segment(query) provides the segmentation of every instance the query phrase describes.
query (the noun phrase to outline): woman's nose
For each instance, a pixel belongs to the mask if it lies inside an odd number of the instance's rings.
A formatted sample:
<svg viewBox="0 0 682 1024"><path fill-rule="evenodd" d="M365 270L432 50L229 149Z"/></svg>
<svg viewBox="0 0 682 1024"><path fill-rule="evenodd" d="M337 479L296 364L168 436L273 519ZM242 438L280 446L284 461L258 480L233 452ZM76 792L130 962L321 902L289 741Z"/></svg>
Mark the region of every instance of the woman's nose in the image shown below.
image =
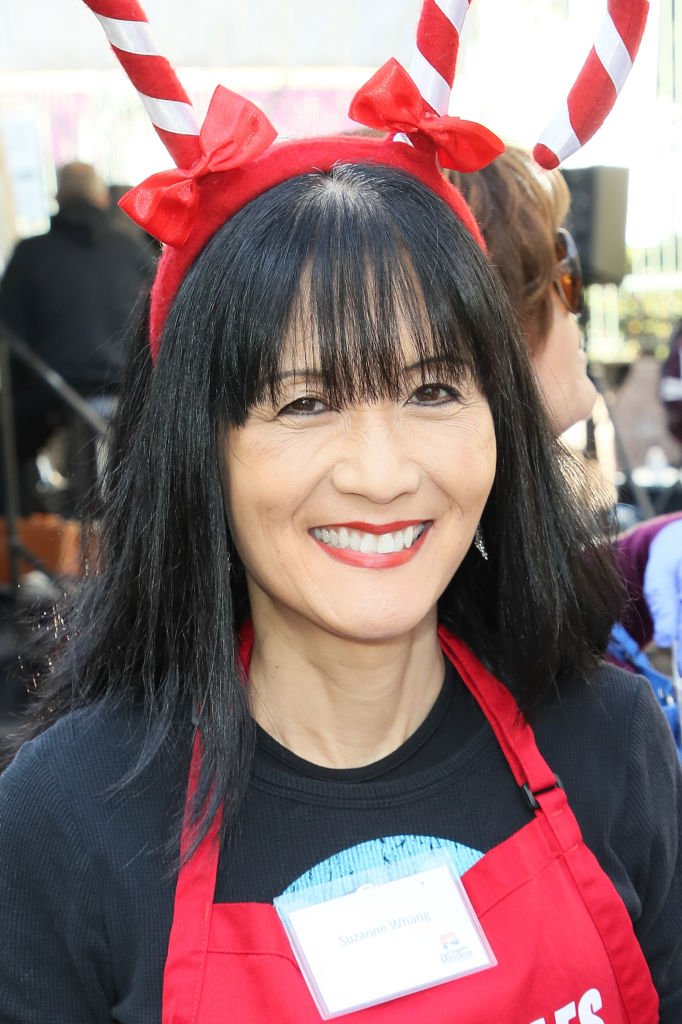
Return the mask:
<svg viewBox="0 0 682 1024"><path fill-rule="evenodd" d="M384 416L373 410L351 425L344 439L332 472L332 481L337 490L343 493L360 495L377 504L387 504L403 494L415 493L420 488L421 470L405 432L391 415Z"/></svg>

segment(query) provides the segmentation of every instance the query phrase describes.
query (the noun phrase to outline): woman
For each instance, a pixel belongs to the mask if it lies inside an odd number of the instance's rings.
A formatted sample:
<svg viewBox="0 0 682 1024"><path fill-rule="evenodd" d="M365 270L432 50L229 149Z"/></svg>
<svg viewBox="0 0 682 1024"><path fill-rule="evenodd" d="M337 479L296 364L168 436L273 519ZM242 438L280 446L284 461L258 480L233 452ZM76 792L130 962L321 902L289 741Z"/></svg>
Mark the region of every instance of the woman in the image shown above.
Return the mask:
<svg viewBox="0 0 682 1024"><path fill-rule="evenodd" d="M29 738L0 779L0 913L7 938L0 968L0 1017L13 1021L313 1022L332 1016L370 1021L552 1021L672 1023L682 1010L680 947L679 772L666 722L643 681L598 663L619 597L604 544L594 544L596 523L567 485L522 341L469 209L440 175L434 152L472 141L468 128L424 117L409 129L410 142L347 137L274 145L257 112L223 90L213 99L202 141L214 147L189 168L152 177L129 198L138 219L167 243L122 393L108 481L101 564L73 612L55 620L57 665L42 691ZM258 146L238 163L220 125L248 124L241 143ZM494 143L474 132L479 165L494 154ZM397 71L391 66L377 93L390 96ZM361 121L369 104L365 89L353 106Z"/></svg>
<svg viewBox="0 0 682 1024"><path fill-rule="evenodd" d="M584 304L581 264L575 243L565 228L571 198L564 178L559 171L543 171L526 150L510 145L494 162L473 173L445 172L448 179L463 193L483 232L491 260L502 279L521 326L554 431L558 434L591 415L597 394L587 371L587 360L579 320ZM616 549L619 570L626 585L628 600L621 620L640 648L649 644L653 638L660 647L677 649L682 672L682 618L677 613L682 595L682 513L673 513L640 523L617 538Z"/></svg>

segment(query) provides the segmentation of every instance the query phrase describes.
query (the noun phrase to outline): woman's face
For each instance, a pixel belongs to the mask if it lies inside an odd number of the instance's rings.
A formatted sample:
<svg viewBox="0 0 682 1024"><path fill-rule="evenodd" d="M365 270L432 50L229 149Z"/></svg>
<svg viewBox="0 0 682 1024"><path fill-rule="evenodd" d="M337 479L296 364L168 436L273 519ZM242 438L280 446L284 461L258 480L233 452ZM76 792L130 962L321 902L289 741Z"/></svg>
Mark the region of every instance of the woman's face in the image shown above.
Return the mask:
<svg viewBox="0 0 682 1024"><path fill-rule="evenodd" d="M430 614L470 546L495 476L496 454L494 427L487 402L472 384L453 386L435 373L423 383L418 366L409 372L399 400L386 399L340 408L333 407L298 352L283 370L281 400L252 409L244 427L230 427L223 438L221 469L227 512L234 543L245 567L254 622L272 622L283 616L293 626L310 624L341 637L373 642L405 635ZM412 355L406 345L406 367Z"/></svg>
<svg viewBox="0 0 682 1024"><path fill-rule="evenodd" d="M549 330L544 340L530 355L556 434L560 434L575 423L585 419L590 415L596 398L596 389L587 374L587 358L582 346L582 336L576 316L567 310L552 285L551 290L552 316Z"/></svg>

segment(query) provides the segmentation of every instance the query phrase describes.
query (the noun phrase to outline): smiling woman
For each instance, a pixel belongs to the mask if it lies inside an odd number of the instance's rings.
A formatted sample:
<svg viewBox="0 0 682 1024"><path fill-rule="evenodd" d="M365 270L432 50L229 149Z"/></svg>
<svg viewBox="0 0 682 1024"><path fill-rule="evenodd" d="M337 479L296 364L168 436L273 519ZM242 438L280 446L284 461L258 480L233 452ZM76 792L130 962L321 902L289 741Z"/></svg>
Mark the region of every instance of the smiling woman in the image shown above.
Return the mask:
<svg viewBox="0 0 682 1024"><path fill-rule="evenodd" d="M252 408L244 424L226 430L222 466L227 509L233 540L246 571L251 614L267 620L269 637L282 615L297 617L294 633L305 646L311 624L356 641L400 636L426 621L433 634L438 601L470 547L495 477L495 436L489 405L470 377L457 369L461 354L455 345L449 368L444 355L418 360L405 320L394 321L394 352L387 352L381 364L382 378L373 382L369 373L351 388L371 392L364 399L345 396L318 370L287 370L274 400L269 399ZM305 350L292 353L291 366L306 364ZM333 356L331 365L337 373L344 356ZM401 573L378 572L401 567ZM358 575L358 568L374 571Z"/></svg>
<svg viewBox="0 0 682 1024"><path fill-rule="evenodd" d="M483 129L426 111L410 130L412 142L352 136L277 143L259 111L219 89L191 166L154 176L135 191L129 204L166 241L148 311L138 325L111 443L99 564L70 607L60 609L50 671L15 757L0 779L0 932L11 937L0 961L0 1018L26 1024L41 1020L186 1024L311 1024L332 1017L375 1024L537 1022L581 1011L613 1024L674 1024L680 1009L677 765L668 728L646 683L598 663L619 601L608 549L596 519L575 498L571 465L553 438L523 340L469 210L440 172L435 156L478 167L500 149ZM359 100L415 97L403 69L390 62Z"/></svg>

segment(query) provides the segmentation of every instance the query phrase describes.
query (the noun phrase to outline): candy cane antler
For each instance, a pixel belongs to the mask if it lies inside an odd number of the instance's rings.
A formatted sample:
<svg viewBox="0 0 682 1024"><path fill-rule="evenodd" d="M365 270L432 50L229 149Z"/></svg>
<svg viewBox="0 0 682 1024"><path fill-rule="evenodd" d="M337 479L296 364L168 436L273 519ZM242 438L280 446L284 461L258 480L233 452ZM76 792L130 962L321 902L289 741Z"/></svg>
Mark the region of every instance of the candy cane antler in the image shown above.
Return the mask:
<svg viewBox="0 0 682 1024"><path fill-rule="evenodd" d="M461 31L471 0L424 0L418 25L416 43L409 71L410 76L416 85L423 99L440 115L447 115L454 78ZM398 133L393 136L394 141L411 145L408 135Z"/></svg>
<svg viewBox="0 0 682 1024"><path fill-rule="evenodd" d="M410 75L417 86L423 98L441 115L447 114L452 89L459 46L460 34L471 0L424 0L417 31L416 46L410 68Z"/></svg>
<svg viewBox="0 0 682 1024"><path fill-rule="evenodd" d="M582 69L566 100L543 133L533 151L536 162L548 169L553 168L584 145L601 126L609 113L630 71L643 35L649 8L649 0L608 0L608 9L605 21Z"/></svg>
<svg viewBox="0 0 682 1024"><path fill-rule="evenodd" d="M83 0L99 20L117 57L138 93L161 139L178 167L189 167L201 154L199 143L199 127L189 99L168 60L159 53L151 38L146 17L137 0Z"/></svg>
<svg viewBox="0 0 682 1024"><path fill-rule="evenodd" d="M609 113L630 71L641 41L649 9L649 0L608 0L607 15L592 49L567 99L543 133L534 150L535 159L546 168L555 167L589 140L601 126ZM423 98L440 114L447 114L459 46L460 33L472 0L424 0L417 32L417 44L409 73L417 85ZM401 134L397 139L407 141Z"/></svg>

